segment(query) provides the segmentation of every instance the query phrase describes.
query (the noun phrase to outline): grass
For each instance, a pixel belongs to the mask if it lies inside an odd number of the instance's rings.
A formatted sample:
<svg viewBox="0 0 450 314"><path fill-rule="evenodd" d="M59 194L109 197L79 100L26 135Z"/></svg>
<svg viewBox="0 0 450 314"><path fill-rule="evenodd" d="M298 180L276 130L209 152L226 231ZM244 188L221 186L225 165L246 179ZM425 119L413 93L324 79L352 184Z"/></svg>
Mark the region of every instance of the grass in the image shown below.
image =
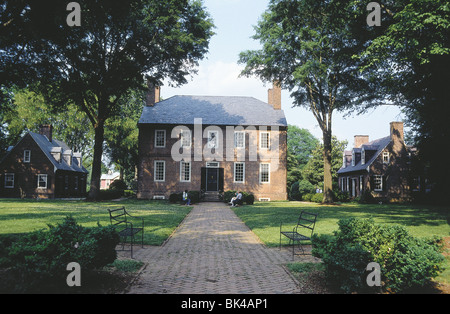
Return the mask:
<svg viewBox="0 0 450 314"><path fill-rule="evenodd" d="M315 233L320 234L332 234L338 227L337 223L340 219L353 217L362 218L373 218L376 223L399 224L405 226L411 234L417 237L429 237L434 236L445 237L450 236L450 208L431 206L408 205L376 204L369 204L345 203L341 205L320 205L315 203L301 202L257 202L252 206L243 206L234 208L235 212L246 224L268 247L274 247L279 245L279 239L280 223L283 223L283 229L292 229L295 225L299 215L302 210L318 213L318 219L316 224Z"/></svg>
<svg viewBox="0 0 450 314"><path fill-rule="evenodd" d="M101 202L71 201L63 200L32 200L10 199L0 199L0 234L10 234L25 233L41 229L48 229L48 224L55 225L62 222L64 218L70 215L75 218L78 223L86 227L95 227L98 223L105 226L110 224L109 215L107 209L124 206L130 214L144 218L144 224L145 228L144 237L144 244L151 245L161 245L171 234L189 212L191 207L175 204L171 204L165 201L156 201L132 200Z"/></svg>
<svg viewBox="0 0 450 314"><path fill-rule="evenodd" d="M338 229L337 223L340 219L353 217L362 218L373 218L375 222L386 224L398 224L404 226L414 237L450 237L450 207L443 207L405 204L368 204L346 203L339 205L322 205L314 203L290 201L292 202L257 202L252 206L244 206L233 208L235 212L256 235L269 247L279 246L280 240L280 223L284 224L283 229L292 230L296 223L301 210L318 213L318 217L315 230L316 234L331 234ZM450 257L447 256L445 266L446 270L436 279L440 282L450 285ZM287 241L282 240L282 244L287 244ZM289 266L293 267L304 267L302 266Z"/></svg>

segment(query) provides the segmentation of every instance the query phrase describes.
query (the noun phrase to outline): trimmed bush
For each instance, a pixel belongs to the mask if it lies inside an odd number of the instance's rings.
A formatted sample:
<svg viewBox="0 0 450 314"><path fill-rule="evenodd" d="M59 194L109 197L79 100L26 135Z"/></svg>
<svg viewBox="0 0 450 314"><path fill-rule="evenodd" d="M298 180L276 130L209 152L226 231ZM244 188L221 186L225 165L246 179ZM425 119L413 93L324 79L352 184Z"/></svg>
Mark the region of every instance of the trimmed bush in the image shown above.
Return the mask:
<svg viewBox="0 0 450 314"><path fill-rule="evenodd" d="M326 273L330 281L337 283L345 293L367 291L365 267L371 262L379 263L381 270L382 290L390 292L403 292L411 288L423 287L442 270L441 266L444 258L441 254L442 248L437 239L420 239L412 237L404 227L396 225L387 225L375 224L372 219L361 219L351 218L338 221L339 228L334 237L326 236L313 236L313 255L322 259L326 267Z"/></svg>
<svg viewBox="0 0 450 314"><path fill-rule="evenodd" d="M172 203L178 203L182 202L182 193L174 193L170 194L169 198L169 202Z"/></svg>

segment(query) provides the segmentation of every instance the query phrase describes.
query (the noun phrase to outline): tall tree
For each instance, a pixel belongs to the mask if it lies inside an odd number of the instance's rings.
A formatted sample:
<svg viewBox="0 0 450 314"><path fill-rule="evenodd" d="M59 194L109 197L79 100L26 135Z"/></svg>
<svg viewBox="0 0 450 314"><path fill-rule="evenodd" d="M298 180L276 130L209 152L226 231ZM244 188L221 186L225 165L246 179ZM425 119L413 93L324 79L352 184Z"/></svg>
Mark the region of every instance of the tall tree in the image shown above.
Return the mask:
<svg viewBox="0 0 450 314"><path fill-rule="evenodd" d="M339 1L327 0L271 0L267 11L262 17L255 28L256 33L253 38L260 41L262 45L261 50L241 52L239 61L246 65L242 74L248 76L254 75L267 82L278 81L281 86L289 90L296 106L304 106L312 112L322 130L323 138L324 186L324 203L333 202L331 165L332 137L332 119L334 111L341 111L363 103L372 103L377 97L375 90L375 85L361 76L358 70L358 60L353 60L352 56L363 50L358 41L353 40L352 35L348 27L349 11L342 11Z"/></svg>
<svg viewBox="0 0 450 314"><path fill-rule="evenodd" d="M380 27L368 27L356 21L363 19L367 13L364 9L367 1L353 1L351 6L343 1L343 6L352 11L357 18L349 21L357 39L362 41L367 48L358 56L363 63L362 69L365 75L369 75L380 84L379 92L385 96L389 103L401 106L407 117L407 121L416 136L415 139L419 149L420 159L430 166L428 174L434 183L436 194L444 196L450 187L448 178L450 174L450 165L447 161L447 156L442 153L442 144L447 141L450 136L450 129L448 125L448 117L450 113L450 108L447 91L450 80L450 5L448 0L389 0L379 1L382 8L382 18Z"/></svg>
<svg viewBox="0 0 450 314"><path fill-rule="evenodd" d="M54 106L62 108L69 103L74 103L85 112L94 129L94 154L89 199L97 199L99 194L105 122L117 113L119 102L129 90L139 88L144 85L145 79L154 84L161 84L164 79L168 79L174 86L186 83L188 74L194 72L199 60L206 54L214 25L199 0L131 0L127 1L91 0L78 1L81 6L81 26L68 26L66 19L69 13L66 9L67 3L57 0L36 1L32 0L14 1L4 0L1 5L0 16L0 70L8 74L7 81L18 80L24 76L28 76L34 87L46 96L46 101Z"/></svg>

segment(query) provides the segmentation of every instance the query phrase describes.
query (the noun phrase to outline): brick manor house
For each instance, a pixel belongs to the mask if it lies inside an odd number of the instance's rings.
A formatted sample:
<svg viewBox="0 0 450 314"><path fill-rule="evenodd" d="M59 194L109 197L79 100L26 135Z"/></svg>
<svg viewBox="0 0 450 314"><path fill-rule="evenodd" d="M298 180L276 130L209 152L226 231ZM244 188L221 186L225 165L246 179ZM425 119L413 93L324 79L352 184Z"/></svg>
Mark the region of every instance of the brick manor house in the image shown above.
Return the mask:
<svg viewBox="0 0 450 314"><path fill-rule="evenodd" d="M150 85L146 103L138 123L139 131L138 199L167 199L173 193L179 193L185 190L192 191L202 191L215 197L222 191L237 190L254 193L256 200L286 200L287 124L284 113L281 109L281 88L276 85L268 91L268 103L250 97L226 96L176 96L160 101L160 88Z"/></svg>
<svg viewBox="0 0 450 314"><path fill-rule="evenodd" d="M341 191L349 193L350 197L359 197L366 191L370 192L375 199L383 201L401 202L411 200L411 192L421 189L418 184L420 178L414 176L411 170L411 157L415 154L415 149L406 145L404 141L403 122L390 122L390 135L373 141L369 141L369 136L365 135L355 135L354 146L351 151L345 151L343 157L343 166L338 172L339 187Z"/></svg>

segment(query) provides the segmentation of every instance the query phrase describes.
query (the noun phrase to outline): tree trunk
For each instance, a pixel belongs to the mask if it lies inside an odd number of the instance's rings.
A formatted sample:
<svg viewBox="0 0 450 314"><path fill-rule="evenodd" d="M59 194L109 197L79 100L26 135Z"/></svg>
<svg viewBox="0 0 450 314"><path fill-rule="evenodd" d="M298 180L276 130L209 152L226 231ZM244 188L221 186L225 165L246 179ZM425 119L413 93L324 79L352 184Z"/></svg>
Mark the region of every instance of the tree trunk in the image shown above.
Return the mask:
<svg viewBox="0 0 450 314"><path fill-rule="evenodd" d="M324 170L324 180L323 199L323 203L331 203L335 200L333 198L332 185L332 174L331 170L332 166L331 159L331 152L332 148L331 139L331 128L323 130L323 138L324 146L323 150Z"/></svg>
<svg viewBox="0 0 450 314"><path fill-rule="evenodd" d="M104 130L104 123L98 123L94 129L95 133L94 151L91 180L90 189L88 199L95 201L99 199L99 194L100 186L102 158L103 152Z"/></svg>

